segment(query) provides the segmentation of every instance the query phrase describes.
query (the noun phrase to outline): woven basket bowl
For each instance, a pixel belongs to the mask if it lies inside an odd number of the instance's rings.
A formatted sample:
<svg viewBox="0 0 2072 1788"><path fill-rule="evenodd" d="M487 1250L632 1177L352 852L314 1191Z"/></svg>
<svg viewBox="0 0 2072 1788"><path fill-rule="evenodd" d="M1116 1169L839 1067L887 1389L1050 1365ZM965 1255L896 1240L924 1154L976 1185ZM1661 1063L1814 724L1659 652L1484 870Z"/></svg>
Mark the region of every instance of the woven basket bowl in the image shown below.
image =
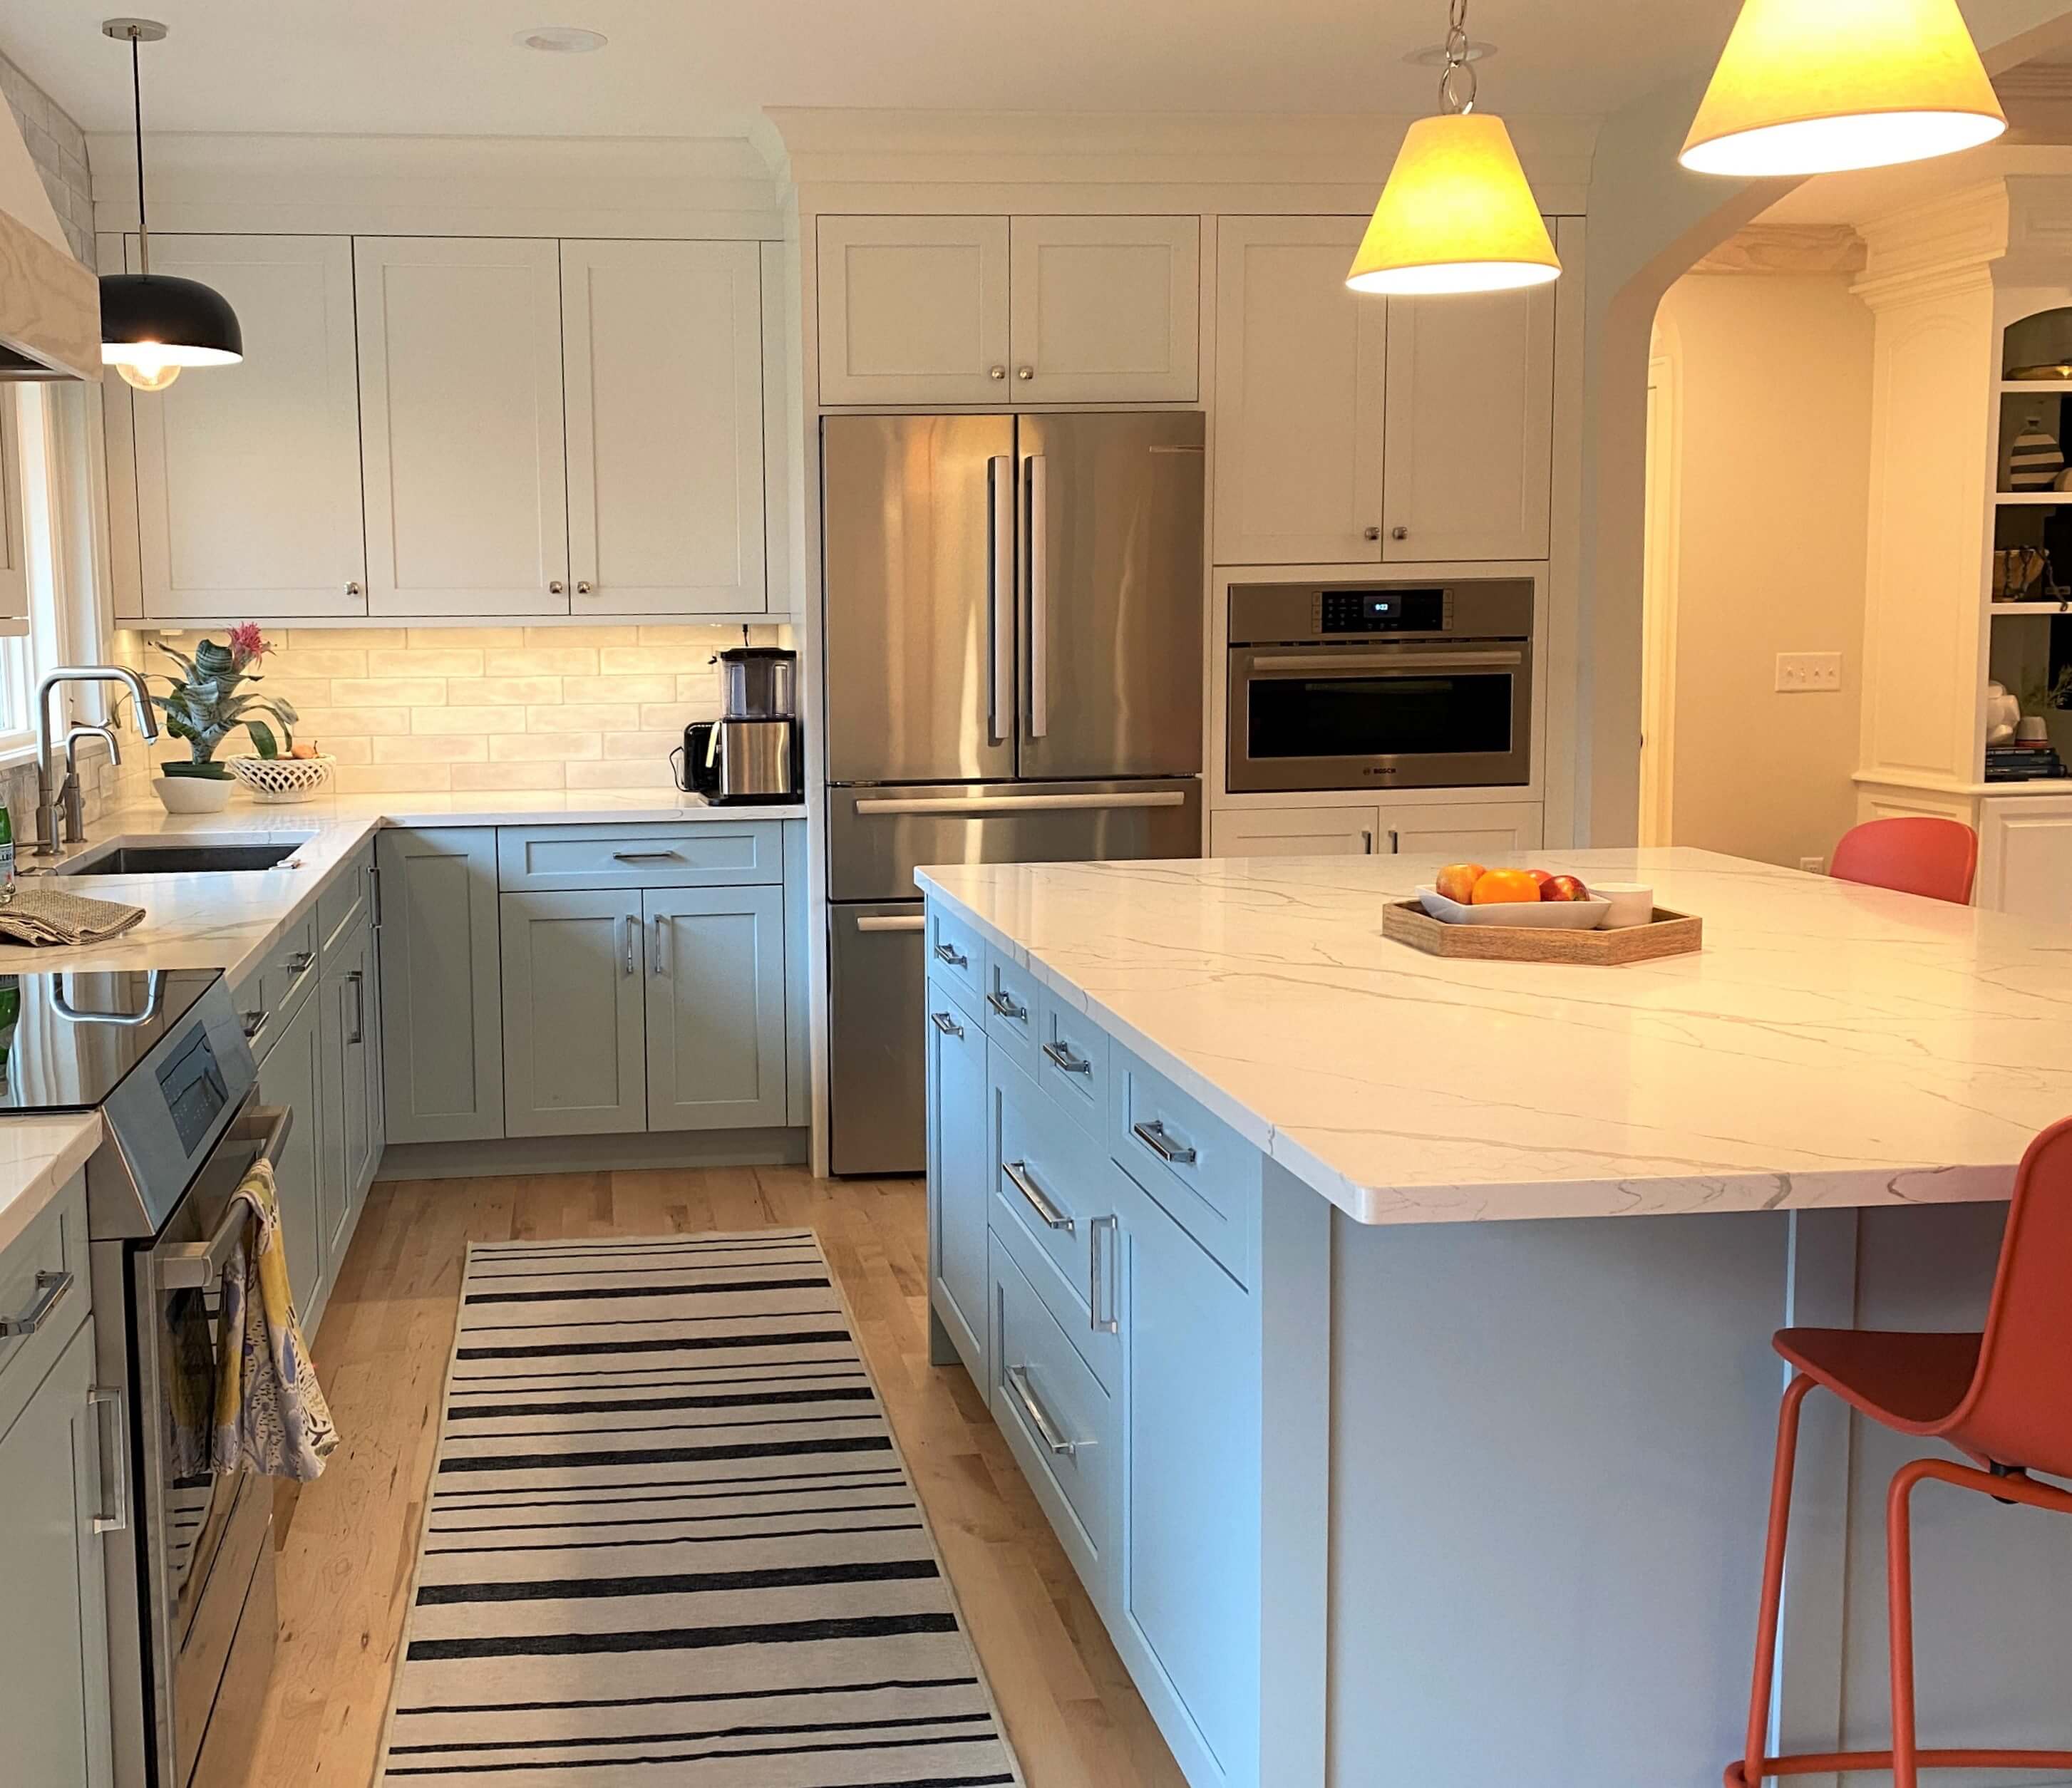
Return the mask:
<svg viewBox="0 0 2072 1788"><path fill-rule="evenodd" d="M306 801L316 796L331 780L335 760L327 754L310 758L234 757L225 760L233 776L250 791L256 802L279 804Z"/></svg>

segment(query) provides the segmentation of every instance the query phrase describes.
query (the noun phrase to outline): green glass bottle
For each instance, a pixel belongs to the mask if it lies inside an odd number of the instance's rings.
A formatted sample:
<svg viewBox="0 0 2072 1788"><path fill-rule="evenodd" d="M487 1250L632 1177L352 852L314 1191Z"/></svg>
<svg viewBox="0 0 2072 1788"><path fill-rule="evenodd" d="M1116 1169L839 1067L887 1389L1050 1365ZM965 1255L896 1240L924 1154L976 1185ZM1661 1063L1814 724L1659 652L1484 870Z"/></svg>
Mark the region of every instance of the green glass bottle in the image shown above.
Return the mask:
<svg viewBox="0 0 2072 1788"><path fill-rule="evenodd" d="M0 906L13 902L16 891L15 851L10 815L4 804L0 804Z"/></svg>

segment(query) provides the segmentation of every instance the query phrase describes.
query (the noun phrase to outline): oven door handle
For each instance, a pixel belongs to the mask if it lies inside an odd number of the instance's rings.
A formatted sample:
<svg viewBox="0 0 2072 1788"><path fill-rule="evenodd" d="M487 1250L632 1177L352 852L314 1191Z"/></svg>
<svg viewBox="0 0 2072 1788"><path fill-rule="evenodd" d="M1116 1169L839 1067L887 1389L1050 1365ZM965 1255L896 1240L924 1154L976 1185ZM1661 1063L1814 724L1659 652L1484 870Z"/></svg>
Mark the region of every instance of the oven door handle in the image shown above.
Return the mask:
<svg viewBox="0 0 2072 1788"><path fill-rule="evenodd" d="M1388 672L1412 675L1429 670L1482 668L1517 668L1523 664L1523 652L1514 650L1412 653L1338 653L1327 649L1310 655L1256 655L1249 661L1252 672L1268 673L1287 672L1314 676L1338 672Z"/></svg>
<svg viewBox="0 0 2072 1788"><path fill-rule="evenodd" d="M205 1289L220 1277L236 1244L240 1239L250 1216L243 1202L233 1199L213 1235L204 1243L181 1244L156 1252L154 1275L161 1289ZM270 1126L256 1157L277 1167L293 1123L293 1107L262 1109L257 1115L270 1118Z"/></svg>

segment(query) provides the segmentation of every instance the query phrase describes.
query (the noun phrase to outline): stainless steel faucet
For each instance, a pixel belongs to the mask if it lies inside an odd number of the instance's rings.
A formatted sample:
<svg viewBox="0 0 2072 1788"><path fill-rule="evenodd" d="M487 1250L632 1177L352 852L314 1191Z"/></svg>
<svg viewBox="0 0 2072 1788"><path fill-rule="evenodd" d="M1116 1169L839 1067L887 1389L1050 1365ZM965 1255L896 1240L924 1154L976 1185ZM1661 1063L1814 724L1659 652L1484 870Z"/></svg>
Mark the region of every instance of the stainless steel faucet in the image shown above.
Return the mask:
<svg viewBox="0 0 2072 1788"><path fill-rule="evenodd" d="M76 845L84 841L82 799L77 767L77 747L85 737L102 737L118 763L120 758L112 725L72 726L64 742L64 775L60 782L56 777L57 749L53 731L51 691L60 683L113 681L125 684L135 701L139 734L146 744L157 741L158 731L143 677L134 670L114 666L60 667L46 674L39 684L36 697L38 793L34 854L41 857L60 854L60 816L64 816L64 842Z"/></svg>

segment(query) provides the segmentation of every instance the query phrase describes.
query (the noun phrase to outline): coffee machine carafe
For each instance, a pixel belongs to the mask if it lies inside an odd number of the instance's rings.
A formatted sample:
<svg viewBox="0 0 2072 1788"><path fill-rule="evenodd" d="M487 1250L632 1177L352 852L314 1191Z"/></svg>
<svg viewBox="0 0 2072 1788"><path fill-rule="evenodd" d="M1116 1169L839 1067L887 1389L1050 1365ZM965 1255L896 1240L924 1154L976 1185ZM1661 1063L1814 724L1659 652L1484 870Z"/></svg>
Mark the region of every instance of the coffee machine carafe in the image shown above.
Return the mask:
<svg viewBox="0 0 2072 1788"><path fill-rule="evenodd" d="M714 802L744 804L792 803L800 799L802 757L796 715L796 654L783 648L743 645L720 652L716 658L722 715L718 721L694 723L686 728L676 776L680 787L702 793Z"/></svg>

